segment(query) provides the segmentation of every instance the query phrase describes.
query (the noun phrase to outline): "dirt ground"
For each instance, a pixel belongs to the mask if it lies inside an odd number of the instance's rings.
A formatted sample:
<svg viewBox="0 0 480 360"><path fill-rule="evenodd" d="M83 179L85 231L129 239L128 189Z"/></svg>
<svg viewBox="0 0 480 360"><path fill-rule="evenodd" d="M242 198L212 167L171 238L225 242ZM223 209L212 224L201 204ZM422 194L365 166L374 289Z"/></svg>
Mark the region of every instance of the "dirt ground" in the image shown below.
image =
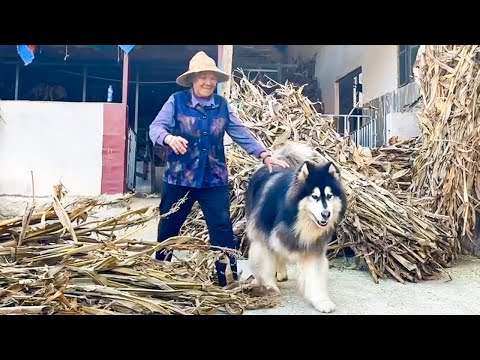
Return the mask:
<svg viewBox="0 0 480 360"><path fill-rule="evenodd" d="M331 294L331 300L336 303L337 310L331 314L342 315L366 314L375 315L418 314L480 314L480 258L464 257L452 268L446 269L451 278L446 275L443 279L418 283L411 283L401 284L394 280L380 280L379 284L375 284L368 272L348 269L349 264L343 259L336 259L330 263L330 280L329 287ZM304 301L297 291L295 266L290 266L288 270L290 279L286 282L278 284L282 292L280 305L276 308L247 311L244 315L322 315L316 311ZM135 233L135 237L150 240L156 240L157 221L150 221L145 228ZM158 206L159 200L158 196L148 198L136 198L131 202L131 209L146 206ZM242 278L247 278L250 274L248 268L248 262L239 260L239 268ZM114 207L101 212L100 217L106 217L126 210L124 208ZM14 210L11 205L2 209L4 213L19 209L24 210L24 204L17 203Z"/></svg>

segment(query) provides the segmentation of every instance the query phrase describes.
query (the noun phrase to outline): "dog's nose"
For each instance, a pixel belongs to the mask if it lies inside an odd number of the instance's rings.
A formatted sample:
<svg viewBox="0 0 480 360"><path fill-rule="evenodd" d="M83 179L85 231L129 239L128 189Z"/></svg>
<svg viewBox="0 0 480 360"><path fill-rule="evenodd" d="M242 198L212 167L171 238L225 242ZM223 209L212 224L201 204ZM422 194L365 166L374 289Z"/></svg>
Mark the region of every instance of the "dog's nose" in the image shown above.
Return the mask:
<svg viewBox="0 0 480 360"><path fill-rule="evenodd" d="M328 219L330 216L330 211L327 210L323 210L321 214L324 219Z"/></svg>

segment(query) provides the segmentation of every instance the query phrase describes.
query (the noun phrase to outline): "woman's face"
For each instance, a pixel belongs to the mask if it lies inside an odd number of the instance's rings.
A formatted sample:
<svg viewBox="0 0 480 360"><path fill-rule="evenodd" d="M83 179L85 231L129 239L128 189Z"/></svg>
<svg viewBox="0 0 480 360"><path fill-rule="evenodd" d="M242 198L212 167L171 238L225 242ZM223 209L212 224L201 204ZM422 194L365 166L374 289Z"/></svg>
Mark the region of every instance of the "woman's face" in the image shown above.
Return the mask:
<svg viewBox="0 0 480 360"><path fill-rule="evenodd" d="M200 72L194 77L193 82L193 89L196 96L203 97L210 97L214 93L217 83L217 75L213 72Z"/></svg>

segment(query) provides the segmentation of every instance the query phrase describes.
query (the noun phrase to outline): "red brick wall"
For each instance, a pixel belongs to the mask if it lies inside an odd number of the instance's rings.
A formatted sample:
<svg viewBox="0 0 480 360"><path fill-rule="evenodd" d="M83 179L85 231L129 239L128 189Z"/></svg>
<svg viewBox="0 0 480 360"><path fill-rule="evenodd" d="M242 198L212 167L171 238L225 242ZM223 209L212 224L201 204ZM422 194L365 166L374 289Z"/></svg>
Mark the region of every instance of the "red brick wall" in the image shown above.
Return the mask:
<svg viewBox="0 0 480 360"><path fill-rule="evenodd" d="M104 194L124 193L126 191L127 153L127 109L125 104L117 103L104 104L104 120L102 162L102 180L101 189Z"/></svg>

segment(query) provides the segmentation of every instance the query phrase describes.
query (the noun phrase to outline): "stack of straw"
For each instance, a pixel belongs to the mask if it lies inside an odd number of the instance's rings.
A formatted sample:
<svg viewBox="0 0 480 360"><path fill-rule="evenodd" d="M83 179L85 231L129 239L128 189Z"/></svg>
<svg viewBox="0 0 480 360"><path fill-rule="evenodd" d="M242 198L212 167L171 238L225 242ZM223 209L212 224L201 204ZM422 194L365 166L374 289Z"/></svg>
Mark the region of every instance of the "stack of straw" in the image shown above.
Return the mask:
<svg viewBox="0 0 480 360"><path fill-rule="evenodd" d="M172 238L161 244L154 241L135 240L133 236L141 225L158 218L157 209L147 207L126 211L114 216L102 217L99 210L105 206L124 201L128 198L108 202L97 199L84 199L67 204L63 197L61 187L57 187L51 204L41 207L33 206L25 212L26 216L0 221L0 314L166 314L211 314L219 311L231 314L241 314L245 310L276 305L277 298L265 293L265 289L249 284L233 283L227 288L221 288L214 283L214 262L225 256L226 249L212 249L200 239L189 237ZM153 259L152 254L161 249L177 250L188 253L186 257L173 262L163 262ZM177 211L183 199L171 211Z"/></svg>
<svg viewBox="0 0 480 360"><path fill-rule="evenodd" d="M334 254L343 247L350 246L359 258L364 260L375 282L381 277L392 276L400 282L434 278L457 257L454 240L444 224L445 217L425 211L419 203L408 203L377 183L385 175L371 166L372 156L351 142L349 138L342 138L334 131L334 120L323 116L317 112L313 104L302 93L302 89L288 84L254 84L241 72L238 82L233 85L232 98L241 119L259 141L271 149L289 140L306 142L317 150L318 160L331 160L339 167L346 188L349 205L346 217L330 247ZM248 180L258 162L234 143L227 151L232 199L231 210L236 235L245 241L244 200ZM202 215L197 208L184 229L184 233L192 233L207 240L208 236L205 229ZM388 167L388 157L383 162ZM382 160L376 159L377 166Z"/></svg>
<svg viewBox="0 0 480 360"><path fill-rule="evenodd" d="M449 227L460 247L467 252L480 255L480 242L475 246L476 213L480 204L480 182L479 178L480 160L480 103L479 99L480 83L480 63L478 59L480 45L427 45L420 51L416 67L419 73L417 79L420 85L423 102L423 107L419 114L420 127L422 132L419 153L413 164L413 182L410 190L417 197L429 197L430 210L445 216L449 219Z"/></svg>

